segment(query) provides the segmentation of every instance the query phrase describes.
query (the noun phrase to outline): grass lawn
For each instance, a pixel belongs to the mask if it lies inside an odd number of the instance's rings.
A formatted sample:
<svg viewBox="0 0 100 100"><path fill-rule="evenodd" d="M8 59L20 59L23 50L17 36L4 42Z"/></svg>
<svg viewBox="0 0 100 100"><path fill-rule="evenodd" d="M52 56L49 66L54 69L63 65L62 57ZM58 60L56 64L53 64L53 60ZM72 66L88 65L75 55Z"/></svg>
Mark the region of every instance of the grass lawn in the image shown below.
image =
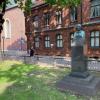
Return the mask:
<svg viewBox="0 0 100 100"><path fill-rule="evenodd" d="M70 72L70 69L64 68L45 67L41 67L36 65L28 65L21 63L23 62L13 61L3 61L5 62L0 62L0 100L100 100L97 96L96 96L90 99L90 97L77 96L71 93L67 92L65 93L61 92L56 88L55 83L61 79L62 77Z"/></svg>

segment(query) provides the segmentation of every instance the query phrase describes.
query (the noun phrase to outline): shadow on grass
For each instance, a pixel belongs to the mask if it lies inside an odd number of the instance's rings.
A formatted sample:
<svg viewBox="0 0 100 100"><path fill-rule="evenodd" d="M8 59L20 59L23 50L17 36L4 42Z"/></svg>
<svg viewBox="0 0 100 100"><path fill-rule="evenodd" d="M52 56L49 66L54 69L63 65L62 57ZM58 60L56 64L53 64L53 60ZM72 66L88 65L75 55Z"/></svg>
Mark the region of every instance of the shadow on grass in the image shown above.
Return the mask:
<svg viewBox="0 0 100 100"><path fill-rule="evenodd" d="M70 72L70 70L65 68L65 69L56 68L40 67L36 65L27 65L22 63L20 64L15 63L11 63L11 66L6 68L5 68L6 66L5 65L3 70L1 67L0 72L0 88L3 87L5 88L1 89L0 90L0 100L89 100L89 98L82 97L78 96L76 96L67 92L68 93L63 93L57 90L55 86L55 83L61 79L64 76ZM94 98L93 100L95 100Z"/></svg>
<svg viewBox="0 0 100 100"><path fill-rule="evenodd" d="M46 68L42 68L36 65L17 64L12 64L9 68L4 70L0 70L0 87L2 86L5 88L0 90L0 100L66 100L66 95L60 92L55 88L54 83L63 76L66 72L66 71L62 69ZM6 86L5 84L6 82Z"/></svg>

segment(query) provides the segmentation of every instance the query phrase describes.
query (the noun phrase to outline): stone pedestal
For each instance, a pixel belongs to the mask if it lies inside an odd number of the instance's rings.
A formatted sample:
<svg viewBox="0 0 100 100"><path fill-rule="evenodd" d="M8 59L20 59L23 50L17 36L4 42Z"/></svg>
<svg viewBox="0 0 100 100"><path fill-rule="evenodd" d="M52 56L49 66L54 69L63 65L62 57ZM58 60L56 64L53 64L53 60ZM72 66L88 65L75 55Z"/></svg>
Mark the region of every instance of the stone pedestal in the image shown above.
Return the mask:
<svg viewBox="0 0 100 100"><path fill-rule="evenodd" d="M92 96L96 95L97 91L100 90L100 78L97 78L89 74L89 72L87 70L87 60L85 56L84 55L83 50L83 46L73 46L72 49L72 60L71 64L72 66L71 73L63 78L60 82L57 83L57 86L60 90L65 91L70 90L78 94Z"/></svg>
<svg viewBox="0 0 100 100"><path fill-rule="evenodd" d="M100 89L100 78L97 78L90 75L91 76L89 76L86 78L80 78L68 76L66 76L59 82L57 84L58 89L60 89L62 91L68 91L69 90L75 92L75 94L85 95L90 96L95 96Z"/></svg>
<svg viewBox="0 0 100 100"><path fill-rule="evenodd" d="M74 77L77 77L86 78L89 74L87 70L87 59L84 55L83 50L83 46L73 46L72 49L72 56L71 65L72 67L70 75Z"/></svg>

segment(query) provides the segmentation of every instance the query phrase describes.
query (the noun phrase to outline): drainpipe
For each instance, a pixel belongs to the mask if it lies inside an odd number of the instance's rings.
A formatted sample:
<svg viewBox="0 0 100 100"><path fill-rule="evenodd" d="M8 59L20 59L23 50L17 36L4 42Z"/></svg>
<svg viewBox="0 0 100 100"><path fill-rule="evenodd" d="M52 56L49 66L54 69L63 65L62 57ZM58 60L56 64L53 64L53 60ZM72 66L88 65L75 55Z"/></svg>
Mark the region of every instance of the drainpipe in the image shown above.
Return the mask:
<svg viewBox="0 0 100 100"><path fill-rule="evenodd" d="M82 8L83 8L82 4L82 0L81 1L81 6L80 4L81 8L81 26L83 23L83 17L82 10L83 12Z"/></svg>

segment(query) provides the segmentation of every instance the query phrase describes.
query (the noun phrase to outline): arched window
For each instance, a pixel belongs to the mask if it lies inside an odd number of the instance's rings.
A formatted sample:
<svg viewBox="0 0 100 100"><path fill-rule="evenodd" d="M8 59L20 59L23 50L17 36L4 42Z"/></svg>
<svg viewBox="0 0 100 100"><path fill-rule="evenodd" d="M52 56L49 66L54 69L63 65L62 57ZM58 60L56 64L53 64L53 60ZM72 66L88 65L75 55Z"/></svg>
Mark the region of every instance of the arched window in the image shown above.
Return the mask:
<svg viewBox="0 0 100 100"><path fill-rule="evenodd" d="M62 23L62 11L58 10L60 11L56 11L56 17L57 25L61 25Z"/></svg>
<svg viewBox="0 0 100 100"><path fill-rule="evenodd" d="M11 38L11 24L9 20L7 18L4 23L4 32L5 38Z"/></svg>
<svg viewBox="0 0 100 100"><path fill-rule="evenodd" d="M48 12L46 13L44 13L44 24L46 27L49 26L50 22L50 13Z"/></svg>
<svg viewBox="0 0 100 100"><path fill-rule="evenodd" d="M49 36L45 36L45 46L46 48L50 48L50 37Z"/></svg>
<svg viewBox="0 0 100 100"><path fill-rule="evenodd" d="M72 7L74 8L71 8L70 14L71 20L71 22L77 21L77 14L78 16L77 12L77 8L76 7Z"/></svg>
<svg viewBox="0 0 100 100"><path fill-rule="evenodd" d="M63 38L61 34L57 34L56 39L56 46L59 48L63 47Z"/></svg>

